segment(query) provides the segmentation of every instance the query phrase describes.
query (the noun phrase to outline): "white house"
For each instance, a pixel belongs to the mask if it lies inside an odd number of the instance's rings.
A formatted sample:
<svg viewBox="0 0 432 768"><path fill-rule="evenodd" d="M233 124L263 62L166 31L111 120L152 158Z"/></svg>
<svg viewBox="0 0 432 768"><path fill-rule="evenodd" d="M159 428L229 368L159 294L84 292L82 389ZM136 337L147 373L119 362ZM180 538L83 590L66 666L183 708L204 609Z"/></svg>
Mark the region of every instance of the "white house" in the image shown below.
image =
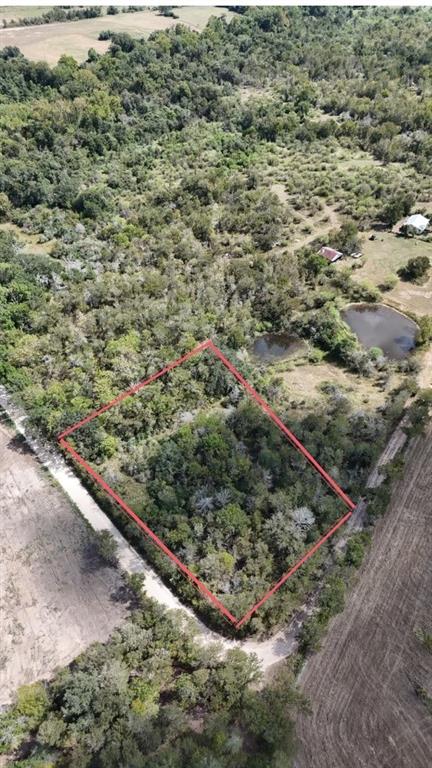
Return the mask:
<svg viewBox="0 0 432 768"><path fill-rule="evenodd" d="M414 230L416 234L420 234L424 232L428 226L430 220L424 216L420 214L415 214L408 217L403 223L403 227L410 228Z"/></svg>

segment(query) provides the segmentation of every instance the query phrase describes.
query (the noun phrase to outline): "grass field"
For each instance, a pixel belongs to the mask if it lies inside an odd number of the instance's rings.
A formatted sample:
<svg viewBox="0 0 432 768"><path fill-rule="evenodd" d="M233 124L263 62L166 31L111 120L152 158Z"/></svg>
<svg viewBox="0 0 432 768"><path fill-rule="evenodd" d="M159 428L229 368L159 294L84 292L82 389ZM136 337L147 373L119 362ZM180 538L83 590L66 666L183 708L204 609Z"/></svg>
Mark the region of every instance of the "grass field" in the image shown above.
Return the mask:
<svg viewBox="0 0 432 768"><path fill-rule="evenodd" d="M9 21L16 21L21 18L40 16L50 10L52 6L2 6L0 9L0 22L4 20Z"/></svg>
<svg viewBox="0 0 432 768"><path fill-rule="evenodd" d="M397 277L397 272L400 267L406 264L409 259L418 256L428 256L432 265L432 243L419 238L408 238L398 237L390 232L375 233L377 240L369 240L370 232L365 232L363 238L362 251L364 255L364 265L359 269L353 270L353 279L360 281L368 281L377 287L389 277ZM424 284L420 285L398 279L396 286L384 294L385 301L402 310L413 312L418 315L432 314L432 275ZM346 266L350 261L340 261L340 266Z"/></svg>
<svg viewBox="0 0 432 768"><path fill-rule="evenodd" d="M384 405L388 393L400 383L400 377L395 374L391 375L385 387L381 388L371 379L354 374L328 362L323 362L314 364L309 363L299 365L283 373L282 378L293 401L304 402L306 408L311 407L318 402L323 403L326 398L322 385L329 385L336 388L338 392L346 396L355 408L374 410Z"/></svg>
<svg viewBox="0 0 432 768"><path fill-rule="evenodd" d="M35 61L43 60L54 66L62 54L72 55L79 63L86 59L89 48L93 47L97 52L102 53L108 49L110 41L98 41L99 32L107 29L117 32L124 32L136 37L148 37L152 32L169 28L177 24L182 23L197 31L202 31L211 16L233 15L224 9L209 7L186 7L177 9L178 19L158 15L155 11L145 10L134 13L124 13L70 22L64 22L28 27L19 27L0 30L0 48L6 46L17 46L28 59ZM31 15L27 12L20 15ZM17 18L17 14L10 17Z"/></svg>
<svg viewBox="0 0 432 768"><path fill-rule="evenodd" d="M175 8L175 13L178 17L178 20L199 31L205 28L208 22L210 17L215 16L220 17L224 15L228 21L234 14L225 8L220 7L192 6L193 7L186 6L184 7Z"/></svg>

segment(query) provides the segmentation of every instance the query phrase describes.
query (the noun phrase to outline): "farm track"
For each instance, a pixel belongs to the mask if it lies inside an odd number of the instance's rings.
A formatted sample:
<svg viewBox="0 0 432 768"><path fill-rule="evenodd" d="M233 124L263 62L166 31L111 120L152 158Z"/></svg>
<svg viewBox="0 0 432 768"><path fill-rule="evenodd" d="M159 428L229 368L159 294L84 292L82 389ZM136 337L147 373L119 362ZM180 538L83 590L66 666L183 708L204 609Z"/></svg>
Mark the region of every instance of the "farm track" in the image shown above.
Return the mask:
<svg viewBox="0 0 432 768"><path fill-rule="evenodd" d="M308 661L300 677L301 688L311 701L312 715L299 717L297 731L301 746L296 768L429 768L432 764L432 717L415 694L414 682L432 692L432 655L427 653L414 634L416 629L432 630L432 424L425 438L416 438L408 450L404 476L396 483L388 511L376 526L371 550L359 573L345 610L335 618L323 642L322 650Z"/></svg>
<svg viewBox="0 0 432 768"><path fill-rule="evenodd" d="M319 238L323 238L325 236L331 231L338 228L340 225L340 217L333 207L326 204L319 213L320 219L324 216L328 216L328 222L321 225L314 230L314 232L298 238L294 239L295 250L305 247ZM303 220L307 221L306 216Z"/></svg>
<svg viewBox="0 0 432 768"><path fill-rule="evenodd" d="M117 543L117 555L121 569L130 573L141 573L144 577L144 587L148 596L156 600L168 610L181 610L197 622L192 610L182 604L178 598L161 580L153 570L129 544L83 486L77 477L57 452L50 450L31 434L25 426L26 417L23 411L14 404L4 388L0 386L0 404L13 420L18 431L25 435L28 443L43 465L47 468L65 492L72 500L94 530L108 529ZM229 640L208 629L203 623L197 621L200 640L205 644L215 642L223 649L240 648L249 653L255 653L261 664L264 671L295 652L298 647L298 631L305 619L313 613L319 590L299 609L288 625L267 639L235 641ZM353 532L362 528L366 519L365 504L361 501L347 524L347 530ZM393 457L402 442L399 428L391 438L385 452ZM342 535L336 547L340 550L346 542L346 536ZM369 487L371 477L367 483Z"/></svg>
<svg viewBox="0 0 432 768"><path fill-rule="evenodd" d="M240 648L247 652L256 654L264 670L286 657L297 648L296 630L297 626L296 622L268 639L260 641L251 640L239 641L229 640L208 629L202 622L197 621L192 610L182 604L178 597L165 585L156 573L130 545L86 490L77 476L69 467L57 451L48 448L41 441L30 434L25 424L26 417L22 409L13 404L4 387L0 386L0 404L14 422L16 429L25 436L28 444L41 463L45 466L79 510L81 514L94 530L109 530L117 543L117 557L121 570L131 573L141 573L144 577L144 588L148 596L154 599L166 609L182 611L197 622L200 640L203 644L216 643L224 650Z"/></svg>

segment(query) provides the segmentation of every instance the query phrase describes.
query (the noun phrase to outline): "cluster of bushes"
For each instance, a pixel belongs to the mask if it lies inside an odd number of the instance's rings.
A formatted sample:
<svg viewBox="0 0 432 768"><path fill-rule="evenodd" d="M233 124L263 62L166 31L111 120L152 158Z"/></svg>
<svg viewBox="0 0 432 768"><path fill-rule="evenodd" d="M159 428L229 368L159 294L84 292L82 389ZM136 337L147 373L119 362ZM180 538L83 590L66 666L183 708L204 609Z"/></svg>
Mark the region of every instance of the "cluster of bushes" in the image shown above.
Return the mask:
<svg viewBox="0 0 432 768"><path fill-rule="evenodd" d="M122 765L146 768L157 764L159 768L199 768L210 761L221 768L267 766L290 765L295 746L293 715L306 704L294 688L293 677L288 667L281 670L275 683L258 691L256 684L261 678L256 659L235 648L222 655L218 646L203 646L194 640L195 628L175 615L168 615L152 601L141 595L140 606L106 644L94 644L68 667L59 671L52 681L22 687L18 692L15 704L0 716L0 752L18 755L13 765L31 768L55 765L72 768L117 768Z"/></svg>
<svg viewBox="0 0 432 768"><path fill-rule="evenodd" d="M33 16L27 16L9 21L3 20L3 27L30 26L83 19L94 18L102 15L102 9L100 6L75 8L65 8L57 6L39 15Z"/></svg>
<svg viewBox="0 0 432 768"><path fill-rule="evenodd" d="M430 259L426 256L417 256L409 259L406 264L400 269L398 273L401 278L407 281L419 282L430 270Z"/></svg>

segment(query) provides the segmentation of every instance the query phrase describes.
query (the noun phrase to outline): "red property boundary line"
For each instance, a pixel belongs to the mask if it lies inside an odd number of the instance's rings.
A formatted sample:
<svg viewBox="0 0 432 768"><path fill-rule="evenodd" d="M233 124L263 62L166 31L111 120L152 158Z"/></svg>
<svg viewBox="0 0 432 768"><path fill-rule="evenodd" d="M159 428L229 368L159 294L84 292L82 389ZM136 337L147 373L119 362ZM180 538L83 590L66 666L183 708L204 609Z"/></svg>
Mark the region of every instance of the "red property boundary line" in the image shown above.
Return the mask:
<svg viewBox="0 0 432 768"><path fill-rule="evenodd" d="M138 383L63 431L58 438L60 446L70 454L133 521L176 566L237 630L249 620L254 613L339 529L351 516L356 505L286 426L214 343L209 338L184 355L170 363L162 369ZM83 426L175 368L206 349L211 350L267 415L275 424L297 451L301 453L348 508L348 512L340 519L304 554L302 558L269 589L258 602L247 611L240 619L236 618L206 586L164 543L85 460L65 438Z"/></svg>

